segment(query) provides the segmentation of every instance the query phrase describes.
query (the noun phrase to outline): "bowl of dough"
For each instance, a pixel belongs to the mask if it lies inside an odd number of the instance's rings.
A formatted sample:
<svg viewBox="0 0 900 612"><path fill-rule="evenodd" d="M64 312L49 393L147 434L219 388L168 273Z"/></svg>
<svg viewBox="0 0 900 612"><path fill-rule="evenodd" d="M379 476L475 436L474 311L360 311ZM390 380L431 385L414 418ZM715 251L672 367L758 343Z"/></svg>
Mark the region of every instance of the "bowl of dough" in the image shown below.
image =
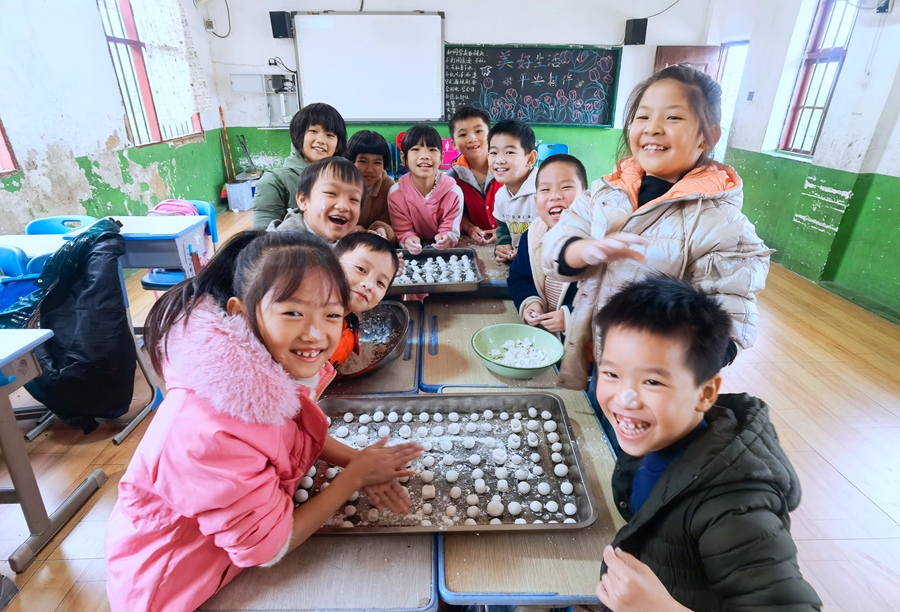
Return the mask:
<svg viewBox="0 0 900 612"><path fill-rule="evenodd" d="M555 335L545 330L522 324L494 324L481 329L472 336L472 347L488 369L503 376L516 379L530 379L542 374L562 358L564 351L563 345Z"/></svg>
<svg viewBox="0 0 900 612"><path fill-rule="evenodd" d="M360 319L359 340L359 353L352 353L346 361L336 368L338 375L346 378L360 376L378 370L402 355L405 348L410 318L408 310L402 303L393 301L383 301L374 308L364 313Z"/></svg>

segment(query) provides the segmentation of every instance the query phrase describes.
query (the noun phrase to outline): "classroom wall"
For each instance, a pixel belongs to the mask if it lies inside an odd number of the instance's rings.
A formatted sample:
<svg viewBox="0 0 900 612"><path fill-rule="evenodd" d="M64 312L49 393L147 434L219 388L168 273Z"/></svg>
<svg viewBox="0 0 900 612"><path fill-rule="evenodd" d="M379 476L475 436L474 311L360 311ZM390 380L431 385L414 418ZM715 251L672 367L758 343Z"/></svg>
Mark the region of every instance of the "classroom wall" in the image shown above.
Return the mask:
<svg viewBox="0 0 900 612"><path fill-rule="evenodd" d="M897 237L900 221L897 198L900 193L900 153L898 113L900 106L900 37L891 34L900 28L900 10L882 16L870 10L860 12L814 156L789 156L776 151L816 5L815 0L760 0L726 157L745 180L745 212L769 246L778 250L773 258L793 270L891 317L900 313L900 245Z"/></svg>

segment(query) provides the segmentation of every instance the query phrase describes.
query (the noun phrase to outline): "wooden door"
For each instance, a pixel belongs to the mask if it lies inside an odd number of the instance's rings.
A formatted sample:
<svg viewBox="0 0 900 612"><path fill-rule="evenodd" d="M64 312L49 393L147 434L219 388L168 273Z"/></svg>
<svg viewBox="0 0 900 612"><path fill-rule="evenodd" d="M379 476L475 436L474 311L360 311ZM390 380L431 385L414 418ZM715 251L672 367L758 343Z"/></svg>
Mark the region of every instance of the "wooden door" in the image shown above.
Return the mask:
<svg viewBox="0 0 900 612"><path fill-rule="evenodd" d="M718 76L718 67L720 52L720 46L658 46L655 63L654 72L675 64L685 64L705 72L715 80Z"/></svg>

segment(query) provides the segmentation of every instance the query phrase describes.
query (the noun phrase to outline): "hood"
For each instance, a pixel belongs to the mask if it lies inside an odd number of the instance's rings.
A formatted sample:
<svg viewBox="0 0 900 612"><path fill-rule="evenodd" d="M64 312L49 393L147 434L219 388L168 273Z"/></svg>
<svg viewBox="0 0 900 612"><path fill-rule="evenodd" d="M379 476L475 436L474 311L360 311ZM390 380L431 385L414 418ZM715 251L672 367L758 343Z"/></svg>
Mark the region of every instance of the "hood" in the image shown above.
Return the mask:
<svg viewBox="0 0 900 612"><path fill-rule="evenodd" d="M165 336L167 358L163 370L168 389L185 388L208 401L214 410L250 424L280 426L300 413L302 394L314 401L334 377L334 368L327 362L320 373L314 390L292 378L271 356L266 347L256 338L243 315L230 316L215 305L210 298L200 302L191 313L186 326L181 318Z"/></svg>
<svg viewBox="0 0 900 612"><path fill-rule="evenodd" d="M732 167L714 161L708 164L696 167L675 184L666 194L644 205L641 210L657 202L674 200L687 197L707 199L742 187L742 181ZM603 177L603 181L612 187L624 190L628 195L634 209L638 210L638 195L645 173L634 157L627 157L618 162L613 173Z"/></svg>
<svg viewBox="0 0 900 612"><path fill-rule="evenodd" d="M291 151L289 155L286 159L283 166L285 168L289 168L295 171L299 174L310 164L295 147L292 143L291 147ZM296 184L291 188L296 191Z"/></svg>
<svg viewBox="0 0 900 612"><path fill-rule="evenodd" d="M451 164L451 170L455 177L477 190L481 193L482 189L479 184L464 155L460 154ZM486 191L493 180L493 176L488 169L484 185L484 191Z"/></svg>

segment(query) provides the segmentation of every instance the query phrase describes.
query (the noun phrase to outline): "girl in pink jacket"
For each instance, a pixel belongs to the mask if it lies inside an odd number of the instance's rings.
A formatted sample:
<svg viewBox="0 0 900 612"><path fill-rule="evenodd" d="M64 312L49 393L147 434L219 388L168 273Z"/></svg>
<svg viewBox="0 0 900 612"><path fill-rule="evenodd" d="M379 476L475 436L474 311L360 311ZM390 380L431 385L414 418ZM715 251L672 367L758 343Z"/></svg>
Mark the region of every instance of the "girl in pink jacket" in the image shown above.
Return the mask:
<svg viewBox="0 0 900 612"><path fill-rule="evenodd" d="M410 170L408 174L403 175L388 193L388 203L392 226L400 244L414 254L421 252L424 240L433 241L435 248L454 248L460 236L460 225L464 209L462 192L455 180L441 173L439 168L442 160L442 141L437 131L429 125L420 124L413 127L405 133L401 143L402 161Z"/></svg>
<svg viewBox="0 0 900 612"><path fill-rule="evenodd" d="M410 502L396 478L413 474L404 468L422 449L412 442L386 448L384 440L359 452L327 436L328 420L314 401L335 374L328 360L338 343L350 292L338 260L324 241L310 233L257 231L238 233L196 277L165 294L153 307L146 323L145 339L155 369L163 374L168 391L119 484L119 498L108 523L105 546L108 594L112 610L194 610L246 567L272 565L311 535L358 489L364 488L372 501L395 512L406 512ZM295 511L292 497L301 479L318 458L345 468L329 486Z"/></svg>

